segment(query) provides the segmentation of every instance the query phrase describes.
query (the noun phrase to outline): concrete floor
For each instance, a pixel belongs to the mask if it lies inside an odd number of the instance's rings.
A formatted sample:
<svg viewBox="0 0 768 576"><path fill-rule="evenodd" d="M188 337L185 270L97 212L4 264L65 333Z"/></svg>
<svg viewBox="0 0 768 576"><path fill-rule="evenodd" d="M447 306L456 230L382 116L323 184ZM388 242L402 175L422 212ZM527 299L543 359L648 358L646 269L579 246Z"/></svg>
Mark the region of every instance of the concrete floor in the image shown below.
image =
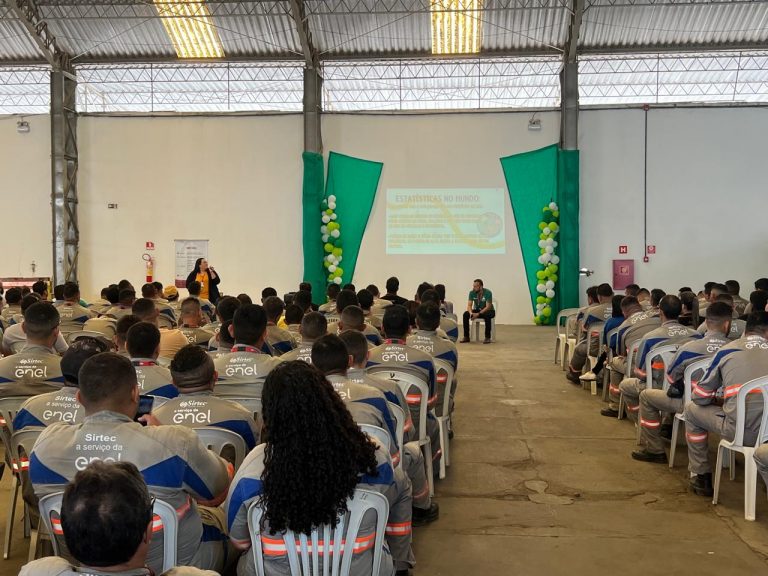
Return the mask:
<svg viewBox="0 0 768 576"><path fill-rule="evenodd" d="M437 498L441 507L441 520L415 531L416 575L511 574L545 576L582 574L592 576L618 571L623 575L743 575L768 572L768 504L763 491L759 497L756 523L743 520L743 467L739 464L736 482L724 479L719 506L688 492L685 445L678 450L678 467L636 462L629 457L636 444L633 425L598 415L603 402L566 381L560 368L552 363L554 332L551 328L498 326L498 343L486 346L474 343L460 345L460 384L457 396L452 462L447 478L437 484ZM0 562L0 576L16 575L29 550L18 521L10 560ZM6 519L9 480L7 474L0 483L0 519Z"/></svg>

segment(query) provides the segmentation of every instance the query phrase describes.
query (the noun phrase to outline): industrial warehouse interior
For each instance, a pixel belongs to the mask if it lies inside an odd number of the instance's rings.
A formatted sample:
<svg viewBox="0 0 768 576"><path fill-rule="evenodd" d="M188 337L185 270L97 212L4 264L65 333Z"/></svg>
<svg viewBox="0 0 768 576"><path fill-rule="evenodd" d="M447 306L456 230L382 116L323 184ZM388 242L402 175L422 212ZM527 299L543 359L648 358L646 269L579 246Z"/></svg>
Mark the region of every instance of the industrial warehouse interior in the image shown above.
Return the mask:
<svg viewBox="0 0 768 576"><path fill-rule="evenodd" d="M0 0L0 297L0 437L4 452L0 489L1 574L350 575L569 574L755 574L768 567L768 261L760 218L765 200L764 135L768 129L768 0Z"/></svg>

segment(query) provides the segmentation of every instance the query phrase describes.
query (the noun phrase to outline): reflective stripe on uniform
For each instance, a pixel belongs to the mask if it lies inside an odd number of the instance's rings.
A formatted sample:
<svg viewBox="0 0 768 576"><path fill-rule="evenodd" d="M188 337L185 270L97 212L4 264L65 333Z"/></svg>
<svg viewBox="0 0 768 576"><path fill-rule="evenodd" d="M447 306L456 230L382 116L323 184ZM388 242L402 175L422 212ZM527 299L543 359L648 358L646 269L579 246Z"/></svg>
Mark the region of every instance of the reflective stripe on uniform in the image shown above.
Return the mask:
<svg viewBox="0 0 768 576"><path fill-rule="evenodd" d="M385 531L386 531L386 534L402 536L412 533L412 526L411 522L404 522L402 523L387 523Z"/></svg>
<svg viewBox="0 0 768 576"><path fill-rule="evenodd" d="M642 418L640 418L640 425L647 428L651 428L655 429L660 427L661 423L659 420L649 420Z"/></svg>
<svg viewBox="0 0 768 576"><path fill-rule="evenodd" d="M686 432L686 438L689 442L696 443L707 442L708 438L708 432L698 433L692 433Z"/></svg>
<svg viewBox="0 0 768 576"><path fill-rule="evenodd" d="M287 547L285 541L281 538L275 539L259 536L261 543L263 553L267 556L281 556L287 554ZM359 554L373 548L375 541L375 533L367 536L362 536L357 538L354 543L353 554ZM324 555L326 546L325 541L319 541L317 554ZM314 552L311 540L307 540L307 547L309 554ZM301 542L297 539L295 543L297 552L301 552ZM331 553L333 552L334 542L330 541L327 545ZM344 551L346 543L343 539L340 548L340 552Z"/></svg>
<svg viewBox="0 0 768 576"><path fill-rule="evenodd" d="M707 398L713 398L715 395L715 391L709 391L705 389L698 386L697 383L692 383L692 394L700 397Z"/></svg>
<svg viewBox="0 0 768 576"><path fill-rule="evenodd" d="M20 460L12 459L12 466L13 472L17 472L20 470L28 470L29 464L28 458L22 457Z"/></svg>

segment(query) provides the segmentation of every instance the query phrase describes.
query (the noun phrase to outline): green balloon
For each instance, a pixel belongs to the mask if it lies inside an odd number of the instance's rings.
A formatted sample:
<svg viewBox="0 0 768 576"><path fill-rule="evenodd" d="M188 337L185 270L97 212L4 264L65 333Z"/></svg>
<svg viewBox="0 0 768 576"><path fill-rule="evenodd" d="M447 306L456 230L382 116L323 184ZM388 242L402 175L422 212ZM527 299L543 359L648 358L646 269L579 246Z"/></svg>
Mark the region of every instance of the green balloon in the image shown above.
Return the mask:
<svg viewBox="0 0 768 576"><path fill-rule="evenodd" d="M341 267L337 267L335 274L340 277L341 276L343 275L343 270Z"/></svg>
<svg viewBox="0 0 768 576"><path fill-rule="evenodd" d="M326 243L324 246L324 248L325 252L330 253L331 253L333 249L333 245L330 243Z"/></svg>
<svg viewBox="0 0 768 576"><path fill-rule="evenodd" d="M336 249L335 247L332 253L335 257L339 257L342 256L343 251L342 249L337 247Z"/></svg>
<svg viewBox="0 0 768 576"><path fill-rule="evenodd" d="M559 216L559 211L553 211L552 214L553 217L558 218Z"/></svg>
<svg viewBox="0 0 768 576"><path fill-rule="evenodd" d="M540 297L537 297L537 303L545 303L546 298L542 296L538 296Z"/></svg>
<svg viewBox="0 0 768 576"><path fill-rule="evenodd" d="M543 271L538 271L536 274L538 279L542 280L546 277L546 273Z"/></svg>
<svg viewBox="0 0 768 576"><path fill-rule="evenodd" d="M542 321L541 317L539 316L535 316L534 319L534 323L537 325L541 325Z"/></svg>
<svg viewBox="0 0 768 576"><path fill-rule="evenodd" d="M538 226L540 230L542 230L547 227L547 223L542 221L543 222L540 222Z"/></svg>
<svg viewBox="0 0 768 576"><path fill-rule="evenodd" d="M558 276L556 274L552 274L550 277L550 280L554 282L557 282L558 280Z"/></svg>
<svg viewBox="0 0 768 576"><path fill-rule="evenodd" d="M551 316L552 310L550 307L545 307L542 311L543 316L547 317Z"/></svg>
<svg viewBox="0 0 768 576"><path fill-rule="evenodd" d="M559 269L557 264L550 264L549 266L552 270L552 271L556 273L558 270Z"/></svg>

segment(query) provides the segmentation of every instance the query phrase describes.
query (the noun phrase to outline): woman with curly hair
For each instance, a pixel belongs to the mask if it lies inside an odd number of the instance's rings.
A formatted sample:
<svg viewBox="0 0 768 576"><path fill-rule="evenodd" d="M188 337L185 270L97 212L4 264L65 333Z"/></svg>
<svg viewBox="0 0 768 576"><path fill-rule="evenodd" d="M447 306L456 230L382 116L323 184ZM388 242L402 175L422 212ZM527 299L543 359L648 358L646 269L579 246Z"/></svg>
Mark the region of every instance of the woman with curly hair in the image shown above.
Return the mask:
<svg viewBox="0 0 768 576"><path fill-rule="evenodd" d="M257 498L264 509L261 530L261 544L264 548L265 568L268 575L291 574L282 537L272 537L290 529L297 533L309 534L313 528L323 524L336 525L339 516L347 511L347 500L358 486L386 494L395 488L393 469L388 456L382 446L369 439L353 421L342 400L318 369L302 361L282 363L270 372L264 384L262 400L265 441L249 453L232 482L225 506L230 538L235 547L246 552L240 558L237 571L240 576L256 574L253 555L249 550L252 544L247 523L247 509ZM361 527L351 571L356 576L370 574L371 567L374 523L371 517ZM388 576L395 573L390 551L385 546L379 576Z"/></svg>

